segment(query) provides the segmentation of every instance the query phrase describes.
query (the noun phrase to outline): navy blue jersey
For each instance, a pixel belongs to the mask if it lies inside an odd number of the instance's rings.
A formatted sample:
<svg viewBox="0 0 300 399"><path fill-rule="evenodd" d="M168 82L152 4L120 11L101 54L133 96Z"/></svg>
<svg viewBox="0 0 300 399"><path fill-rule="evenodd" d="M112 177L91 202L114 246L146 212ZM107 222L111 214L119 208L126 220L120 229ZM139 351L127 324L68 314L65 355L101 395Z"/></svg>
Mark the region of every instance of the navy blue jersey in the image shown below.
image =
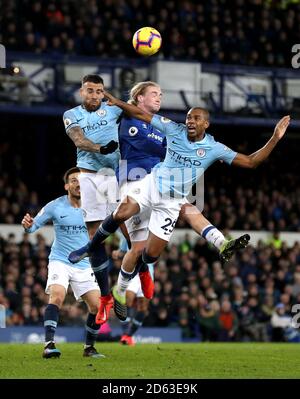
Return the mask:
<svg viewBox="0 0 300 399"><path fill-rule="evenodd" d="M116 173L120 185L126 180L131 181L142 179L145 175L150 173L153 167L163 159L164 159L166 152L166 141L164 133L143 121L133 118L123 115L119 127L119 142L121 157L121 164Z"/></svg>

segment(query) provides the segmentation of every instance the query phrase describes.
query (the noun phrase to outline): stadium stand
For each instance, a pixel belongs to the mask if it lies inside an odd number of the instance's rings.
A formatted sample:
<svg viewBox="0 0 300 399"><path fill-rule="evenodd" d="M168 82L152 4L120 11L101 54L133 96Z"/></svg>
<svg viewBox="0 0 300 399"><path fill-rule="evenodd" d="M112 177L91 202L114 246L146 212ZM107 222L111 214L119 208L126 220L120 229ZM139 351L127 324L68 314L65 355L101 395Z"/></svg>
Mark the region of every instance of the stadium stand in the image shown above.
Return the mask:
<svg viewBox="0 0 300 399"><path fill-rule="evenodd" d="M121 1L105 0L100 4L95 1L84 0L79 4L66 0L45 2L39 1L30 2L26 1L20 3L15 0L4 0L0 32L1 42L10 50L58 56L67 55L79 55L121 58L134 56L131 46L131 35L141 26L154 26L164 34L164 45L159 56L175 60L197 60L203 62L222 64L237 64L253 66L290 67L290 52L291 44L300 43L300 30L299 25L300 6L298 1L235 0L230 2L223 0L214 0L203 4L190 0L168 0L163 5L151 0L144 1L136 0Z"/></svg>
<svg viewBox="0 0 300 399"><path fill-rule="evenodd" d="M188 238L179 245L172 244L160 259L155 269L155 296L151 302L149 313L144 325L150 327L181 326L183 338L198 338L202 340L217 341L270 341L278 336L273 330L271 320L278 304L283 304L285 317L289 314L291 306L300 301L300 245L298 241L290 248L283 242L260 242L255 249L252 245L233 259L223 269L216 252L201 237L193 245ZM1 239L1 243L0 304L7 306L7 325L42 325L42 316L47 300L44 290L47 274L47 257L49 250L42 235L38 235L36 243L32 246L26 234L18 244L12 234L8 240ZM70 294L61 312L61 325L66 326L84 325L86 308L81 304L76 304ZM115 281L120 264L117 260L112 266L111 275L112 283ZM117 241L108 244L109 251L117 247Z"/></svg>
<svg viewBox="0 0 300 399"><path fill-rule="evenodd" d="M299 117L299 80L283 69L291 67L291 48L294 43L300 43L300 1L290 0L281 1L267 0L212 0L203 4L189 0L167 0L162 4L153 0L104 0L100 3L94 0L83 0L78 4L70 0L32 1L3 0L0 18L0 42L21 61L25 57L24 69L15 74L11 69L0 73L0 110L1 114L0 163L0 224L19 224L24 214L29 211L33 216L48 201L61 194L61 177L65 170L75 163L74 149L63 132L62 108L79 102L74 93L79 83L78 77L93 57L93 65L103 61L103 71L108 87L118 86L116 90L125 100L128 89L135 80L148 78L149 71L134 52L131 43L132 34L141 26L155 26L163 35L163 46L155 60L196 61L203 64L201 83L201 100L212 112L213 123L210 131L218 139L234 149L249 153L259 147L273 129L273 121L289 109L293 118ZM233 230L253 230L274 233L269 241L250 246L223 267L216 252L200 238L194 244L188 236L179 245L171 243L160 259L155 270L155 292L144 327L180 326L183 339L211 341L297 341L299 329L291 332L288 319L293 304L300 303L300 241L288 245L281 239L280 232L300 232L300 193L298 143L297 120L286 140L278 146L268 161L255 171L229 169L222 165L215 165L205 174L205 200L204 215L227 235ZM47 297L44 292L47 276L47 257L50 249L41 233L33 244L25 234L20 243L12 233L8 238L0 236L0 305L6 306L6 326L42 326ZM60 324L64 326L84 326L87 309L69 294L61 312ZM178 109L185 110L189 104L187 93L180 93L180 107L176 109L167 104L166 109L176 116ZM115 283L121 262L111 262L111 283ZM241 122L229 117L233 115L255 117ZM67 63L71 59L76 62L82 56L85 62L80 66ZM117 247L117 241L106 244L109 252ZM8 113L6 108L9 103L15 105ZM180 219L177 228L187 227ZM31 56L41 64L32 63ZM13 117L13 136L10 130Z"/></svg>

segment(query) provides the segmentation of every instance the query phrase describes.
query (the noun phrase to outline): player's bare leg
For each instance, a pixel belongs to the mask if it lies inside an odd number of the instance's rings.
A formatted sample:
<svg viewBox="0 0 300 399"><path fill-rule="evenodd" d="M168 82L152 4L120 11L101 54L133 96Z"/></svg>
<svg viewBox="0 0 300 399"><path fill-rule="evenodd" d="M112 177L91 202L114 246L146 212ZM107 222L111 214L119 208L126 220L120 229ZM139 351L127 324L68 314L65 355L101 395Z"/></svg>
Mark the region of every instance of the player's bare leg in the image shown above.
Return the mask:
<svg viewBox="0 0 300 399"><path fill-rule="evenodd" d="M148 268L148 264L155 263L166 246L168 241L163 240L158 237L151 232L149 234L146 244L146 246L141 256L139 257L136 269L139 273L142 288L144 295L147 299L151 299L153 297L154 289L154 283L149 272ZM125 321L127 317L127 313L126 300L125 293L133 274L134 273L127 273L121 270L119 274L118 281L118 285L113 288L113 295L115 299L115 312L117 316L120 320Z"/></svg>
<svg viewBox="0 0 300 399"><path fill-rule="evenodd" d="M133 272L135 268L138 259L141 255L146 245L146 241L137 241L131 243L131 248L124 256L122 263L122 269L128 273Z"/></svg>
<svg viewBox="0 0 300 399"><path fill-rule="evenodd" d="M230 259L237 250L245 248L249 244L250 237L247 233L235 239L226 239L222 232L210 223L201 213L196 206L189 204L184 204L181 209L180 215L193 229L196 232L204 238L210 243L214 245L219 251L221 259L226 262Z"/></svg>
<svg viewBox="0 0 300 399"><path fill-rule="evenodd" d="M154 291L154 283L153 281L147 265L143 265L143 270L136 269L137 262L141 257L147 241L137 241L132 243L132 249L126 253L123 260L120 272L118 277L118 281L117 286L113 288L113 293L114 297L120 304L117 311L119 314L121 310L124 315L125 315L125 302L124 296L130 281L138 272L143 292L146 298L152 298ZM125 316L122 316L123 319Z"/></svg>

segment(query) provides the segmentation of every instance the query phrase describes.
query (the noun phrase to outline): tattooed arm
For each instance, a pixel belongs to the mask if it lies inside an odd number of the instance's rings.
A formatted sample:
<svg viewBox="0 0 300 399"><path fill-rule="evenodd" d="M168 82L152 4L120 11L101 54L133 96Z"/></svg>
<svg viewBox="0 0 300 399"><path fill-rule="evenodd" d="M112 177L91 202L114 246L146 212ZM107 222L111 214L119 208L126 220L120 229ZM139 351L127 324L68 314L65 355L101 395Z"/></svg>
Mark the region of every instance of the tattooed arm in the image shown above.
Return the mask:
<svg viewBox="0 0 300 399"><path fill-rule="evenodd" d="M81 150L91 152L95 152L99 153L100 151L101 146L98 144L94 143L85 137L82 130L79 126L75 126L77 127L72 127L67 131L68 135L74 143L77 148Z"/></svg>
<svg viewBox="0 0 300 399"><path fill-rule="evenodd" d="M69 136L74 143L77 148L84 151L91 152L96 152L105 155L113 153L118 147L118 143L116 141L112 140L108 143L105 145L101 145L94 143L85 137L80 127L76 126L69 129L67 132Z"/></svg>

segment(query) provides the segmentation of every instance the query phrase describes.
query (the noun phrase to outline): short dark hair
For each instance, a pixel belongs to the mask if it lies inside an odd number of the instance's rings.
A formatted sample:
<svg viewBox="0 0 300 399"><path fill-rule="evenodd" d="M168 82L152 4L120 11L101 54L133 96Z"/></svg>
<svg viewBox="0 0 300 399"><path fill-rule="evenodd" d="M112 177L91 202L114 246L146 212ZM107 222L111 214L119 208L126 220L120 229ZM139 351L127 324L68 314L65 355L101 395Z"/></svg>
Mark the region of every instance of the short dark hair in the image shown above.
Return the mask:
<svg viewBox="0 0 300 399"><path fill-rule="evenodd" d="M71 168L65 172L64 176L63 177L64 183L67 184L68 182L69 176L74 173L80 173L80 169L77 167L73 167Z"/></svg>
<svg viewBox="0 0 300 399"><path fill-rule="evenodd" d="M91 82L97 84L104 84L104 82L101 76L96 74L87 74L89 75L85 75L82 80L82 85L87 82Z"/></svg>
<svg viewBox="0 0 300 399"><path fill-rule="evenodd" d="M200 113L201 111L203 115L205 120L207 120L209 123L210 117L210 115L208 110L204 108L200 107L196 107L198 106L192 108L189 110L200 110Z"/></svg>

